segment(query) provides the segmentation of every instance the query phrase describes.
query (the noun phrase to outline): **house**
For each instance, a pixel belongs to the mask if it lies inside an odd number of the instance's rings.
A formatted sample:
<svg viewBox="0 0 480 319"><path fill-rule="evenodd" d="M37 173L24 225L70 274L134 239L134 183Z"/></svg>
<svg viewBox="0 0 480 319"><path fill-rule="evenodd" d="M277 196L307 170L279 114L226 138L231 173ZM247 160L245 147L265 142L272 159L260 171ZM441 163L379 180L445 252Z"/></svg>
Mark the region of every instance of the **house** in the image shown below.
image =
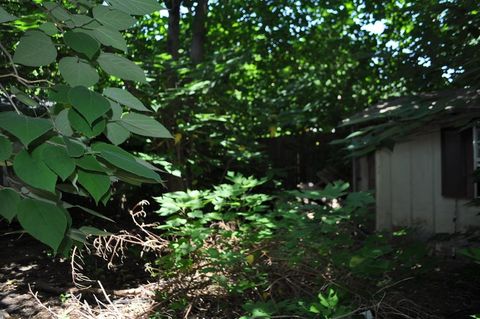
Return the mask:
<svg viewBox="0 0 480 319"><path fill-rule="evenodd" d="M480 117L480 91L470 90L452 90L441 92L393 99L379 103L352 117L343 121L342 126L351 128L352 134L337 143L343 143L353 161L353 184L355 190L373 190L376 198L376 230L389 230L404 227L413 227L423 234L452 233L461 232L475 226L480 226L480 206L474 206L475 201L480 195L480 184L476 183L474 176L475 169L480 168L480 127L476 124Z"/></svg>

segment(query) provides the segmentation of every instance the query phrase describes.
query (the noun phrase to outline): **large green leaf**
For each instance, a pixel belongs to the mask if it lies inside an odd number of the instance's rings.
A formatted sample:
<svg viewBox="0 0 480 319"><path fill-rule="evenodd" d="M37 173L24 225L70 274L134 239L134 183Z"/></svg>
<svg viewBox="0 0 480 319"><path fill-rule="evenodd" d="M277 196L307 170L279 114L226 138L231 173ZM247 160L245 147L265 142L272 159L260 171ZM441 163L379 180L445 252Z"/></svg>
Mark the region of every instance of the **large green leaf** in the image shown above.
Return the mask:
<svg viewBox="0 0 480 319"><path fill-rule="evenodd" d="M100 173L96 172L86 171L80 169L78 172L78 182L91 194L97 204L106 192L107 193L110 187L110 179L107 175Z"/></svg>
<svg viewBox="0 0 480 319"><path fill-rule="evenodd" d="M106 113L110 108L110 104L108 100L101 95L88 89L83 86L76 86L70 90L68 95L71 103L75 109L77 111L85 118L91 127L92 123Z"/></svg>
<svg viewBox="0 0 480 319"><path fill-rule="evenodd" d="M79 205L73 205L68 203L64 201L63 204L63 206L67 209L75 207L80 209L91 215L98 217L111 222L115 222L115 221L93 210Z"/></svg>
<svg viewBox="0 0 480 319"><path fill-rule="evenodd" d="M57 175L49 169L40 157L40 154L36 154L30 155L26 150L21 150L16 156L13 163L13 168L16 175L27 184L33 187L55 193L55 187L57 179Z"/></svg>
<svg viewBox="0 0 480 319"><path fill-rule="evenodd" d="M91 17L85 15L79 14L75 14L71 16L71 20L74 22L75 26L80 27L90 24L93 20Z"/></svg>
<svg viewBox="0 0 480 319"><path fill-rule="evenodd" d="M94 55L99 51L100 45L98 41L89 35L83 32L79 31L69 31L64 34L64 40L67 45L71 48L77 52L84 54L90 59L92 59Z"/></svg>
<svg viewBox="0 0 480 319"><path fill-rule="evenodd" d="M67 228L67 213L64 209L52 204L32 199L24 199L19 204L17 218L24 230L26 231L36 239L49 246L55 251L56 251L62 241Z"/></svg>
<svg viewBox="0 0 480 319"><path fill-rule="evenodd" d="M66 104L70 104L70 102L68 99L68 92L70 91L70 87L68 85L62 84L58 84L49 89L48 94L50 99L58 103Z"/></svg>
<svg viewBox="0 0 480 319"><path fill-rule="evenodd" d="M172 138L172 136L166 128L161 124L151 117L136 113L127 113L122 116L121 121L117 122L132 133L144 136L164 138Z"/></svg>
<svg viewBox="0 0 480 319"><path fill-rule="evenodd" d="M82 86L89 87L94 85L99 81L99 76L95 68L91 66L88 62L81 60L77 57L63 57L59 62L59 69L62 76L67 83L72 87L77 86Z"/></svg>
<svg viewBox="0 0 480 319"><path fill-rule="evenodd" d="M111 114L112 112L111 119L112 121L116 121L120 120L123 113L123 109L122 108L118 103L111 100L110 99Z"/></svg>
<svg viewBox="0 0 480 319"><path fill-rule="evenodd" d="M107 138L114 144L117 145L121 144L127 140L130 136L130 132L126 129L120 125L114 122L112 122L107 124L106 133Z"/></svg>
<svg viewBox="0 0 480 319"><path fill-rule="evenodd" d="M16 137L26 146L27 146L34 140L40 137L49 131L53 128L51 121L44 119L29 117L12 112L0 112L0 129L4 130L10 133Z"/></svg>
<svg viewBox="0 0 480 319"><path fill-rule="evenodd" d="M150 184L157 183L162 183L162 181L160 180L154 180L146 178L140 177L139 176L122 170L119 170L115 172L115 176L120 180L124 182L128 183L132 185L140 186L145 183L152 183Z"/></svg>
<svg viewBox="0 0 480 319"><path fill-rule="evenodd" d="M97 60L103 70L109 74L120 78L126 80L130 80L139 82L143 83L147 83L145 75L143 70L137 65L131 61L123 57L114 54L108 53L101 53Z"/></svg>
<svg viewBox="0 0 480 319"><path fill-rule="evenodd" d="M112 235L111 233L107 232L91 226L81 226L79 230L88 236L88 235L101 236L108 236Z"/></svg>
<svg viewBox="0 0 480 319"><path fill-rule="evenodd" d="M0 161L4 161L8 160L11 156L12 155L13 147L11 142L7 137L0 135Z"/></svg>
<svg viewBox="0 0 480 319"><path fill-rule="evenodd" d="M119 10L113 9L110 7L99 5L93 8L93 17L104 25L116 30L124 30L129 28L136 23L136 19L124 12Z"/></svg>
<svg viewBox="0 0 480 319"><path fill-rule="evenodd" d="M103 94L111 99L132 109L133 109L141 111L149 111L139 99L138 99L129 92L126 90L118 88L113 88L109 87L109 88L104 89Z"/></svg>
<svg viewBox="0 0 480 319"><path fill-rule="evenodd" d="M15 87L16 86L12 86L11 89L11 91L15 96L18 100L27 105L33 107L37 107L39 106L38 102L31 98L29 95Z"/></svg>
<svg viewBox="0 0 480 319"><path fill-rule="evenodd" d="M114 8L133 15L143 15L150 14L161 9L160 4L155 0L108 0L107 2Z"/></svg>
<svg viewBox="0 0 480 319"><path fill-rule="evenodd" d="M102 143L95 143L92 147L93 150L100 153L100 157L101 157L108 162L114 166L138 176L154 180L158 182L162 181L157 173L150 169L144 166L137 162L134 156L119 147L110 144Z"/></svg>
<svg viewBox="0 0 480 319"><path fill-rule="evenodd" d="M39 29L46 33L47 35L52 36L58 33L58 30L54 23L50 22L46 22L39 26Z"/></svg>
<svg viewBox="0 0 480 319"><path fill-rule="evenodd" d="M105 166L104 166L98 161L96 159L93 155L86 155L76 159L76 165L87 171L94 171L101 172L105 173L107 170Z"/></svg>
<svg viewBox="0 0 480 319"><path fill-rule="evenodd" d="M72 128L76 131L81 133L87 137L92 138L99 135L105 130L106 124L106 120L102 118L96 121L90 126L86 120L74 109L70 109L68 114L68 118L71 124Z"/></svg>
<svg viewBox="0 0 480 319"><path fill-rule="evenodd" d="M20 196L17 192L12 189L7 188L0 190L0 215L6 219L11 222L13 218L17 215L17 207L20 201Z"/></svg>
<svg viewBox="0 0 480 319"><path fill-rule="evenodd" d="M70 19L71 17L69 13L62 6L57 3L53 2L49 2L45 3L42 3L52 16L61 21L65 21Z"/></svg>
<svg viewBox="0 0 480 319"><path fill-rule="evenodd" d="M101 26L93 30L91 34L101 43L106 46L110 46L117 49L121 50L125 52L127 51L127 45L126 41L121 33L109 27L105 26Z"/></svg>
<svg viewBox="0 0 480 319"><path fill-rule="evenodd" d="M42 32L37 30L32 30L25 33L25 34L20 40L13 57L14 62L22 65L35 67L40 66L44 66L52 63L56 60L57 52L52 42L51 38Z"/></svg>
<svg viewBox="0 0 480 319"><path fill-rule="evenodd" d="M15 20L18 18L15 16L10 14L1 7L0 8L0 23L2 23Z"/></svg>
<svg viewBox="0 0 480 319"><path fill-rule="evenodd" d="M76 139L72 139L64 136L63 139L65 146L66 144L67 149L67 153L72 157L78 157L82 156L85 152L86 150L86 146L80 141Z"/></svg>
<svg viewBox="0 0 480 319"><path fill-rule="evenodd" d="M70 123L68 119L68 109L62 109L64 110L60 111L54 119L54 122L56 130L61 134L67 136L71 136L73 135L73 131L70 125Z"/></svg>
<svg viewBox="0 0 480 319"><path fill-rule="evenodd" d="M45 164L63 180L65 181L73 172L75 169L75 163L73 159L68 155L66 148L61 146L49 144L44 144L41 151L41 157Z"/></svg>

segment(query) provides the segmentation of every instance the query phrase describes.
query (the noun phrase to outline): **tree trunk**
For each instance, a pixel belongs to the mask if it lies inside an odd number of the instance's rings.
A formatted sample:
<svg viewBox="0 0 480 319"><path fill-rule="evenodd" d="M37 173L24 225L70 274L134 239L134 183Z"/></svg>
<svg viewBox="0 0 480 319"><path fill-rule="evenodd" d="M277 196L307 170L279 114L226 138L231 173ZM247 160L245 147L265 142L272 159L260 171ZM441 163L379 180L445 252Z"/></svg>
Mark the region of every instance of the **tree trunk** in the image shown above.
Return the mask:
<svg viewBox="0 0 480 319"><path fill-rule="evenodd" d="M205 24L208 11L208 0L198 0L195 12L192 29L192 33L191 55L191 59L194 64L198 64L203 60L204 54L204 48L206 37L206 28Z"/></svg>
<svg viewBox="0 0 480 319"><path fill-rule="evenodd" d="M178 60L179 56L180 40L180 10L181 0L168 0L170 1L165 1L169 12L168 21L167 46L167 50L169 54L171 54L174 60Z"/></svg>
<svg viewBox="0 0 480 319"><path fill-rule="evenodd" d="M165 3L169 11L168 21L167 44L167 50L174 60L179 60L180 38L180 10L181 0L166 0ZM176 129L176 124L175 111L179 106L178 101L173 100L164 111L165 124L173 134ZM170 140L167 144L168 151L172 153L172 161L174 165L183 165L183 153L181 145L181 142L176 143ZM186 189L183 179L169 174L166 183L168 191L178 191ZM178 79L175 70L171 70L167 78L167 88L176 88Z"/></svg>

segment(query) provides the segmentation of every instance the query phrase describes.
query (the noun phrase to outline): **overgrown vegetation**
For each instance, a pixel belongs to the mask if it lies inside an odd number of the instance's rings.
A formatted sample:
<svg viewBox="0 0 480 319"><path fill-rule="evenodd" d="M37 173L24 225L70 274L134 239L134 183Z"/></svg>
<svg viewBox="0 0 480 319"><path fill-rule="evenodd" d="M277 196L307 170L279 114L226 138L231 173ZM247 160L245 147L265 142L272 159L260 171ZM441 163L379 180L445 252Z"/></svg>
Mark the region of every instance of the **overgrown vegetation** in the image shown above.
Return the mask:
<svg viewBox="0 0 480 319"><path fill-rule="evenodd" d="M396 278L429 270L425 245L404 240L405 232L398 232L393 237L370 232L367 226L371 221L370 209L373 199L369 193L348 193L349 183L336 182L323 189L298 191L281 191L272 196L254 190L268 181L229 172L226 177L229 182L206 190L167 193L154 199L161 205L157 213L162 221L147 225L136 222L147 236L140 246L142 250L153 252L158 256L146 265L146 270L160 282L156 298L157 313L153 318L167 318L193 315L210 317L273 318L277 316L315 318L335 318L369 312L383 318L403 312L388 304L378 306L380 292L395 283ZM118 237L105 237L104 241L114 248L105 255L105 249L101 245L102 256L108 260L133 242L127 242L117 245ZM142 219L141 214L132 212L136 219Z"/></svg>
<svg viewBox="0 0 480 319"><path fill-rule="evenodd" d="M0 212L2 226L28 234L45 244L52 256L71 258L74 284L91 284L84 275L108 277L125 258L136 258L138 272L144 273L141 264L156 283L145 316L172 318L195 316L210 318L436 318L431 311L409 301L415 298L403 293L395 298L411 302L405 305L388 298L385 292L403 282L440 268L426 245L410 239L408 230L377 234L373 229L373 194L352 192L349 184L323 172L341 171L338 175L348 177L351 173L331 150L346 151L352 156L368 153L378 146L391 146L402 136L433 121L455 101L449 95L438 103L438 91L465 93L468 101L478 88L480 15L477 1L450 1L264 0L242 1L174 0L95 0L23 1L5 0L0 3ZM275 155L268 151L265 142L287 137L299 144L307 136L316 142L313 152L322 153L335 130L348 137L319 159L318 167L276 167L273 163L289 151L279 142ZM358 130L338 126L341 120L381 100L408 95L391 103L410 106L352 118L348 125L364 125ZM311 182L323 185L297 189L285 189L287 168L296 174L310 169ZM461 114L444 123L461 127L473 124ZM85 301L76 294L61 292L63 303ZM460 251L477 264L480 256L477 248ZM110 268L101 273L96 259L87 252L105 259ZM80 313L87 319L99 315L86 304ZM367 125L386 118L384 126Z"/></svg>

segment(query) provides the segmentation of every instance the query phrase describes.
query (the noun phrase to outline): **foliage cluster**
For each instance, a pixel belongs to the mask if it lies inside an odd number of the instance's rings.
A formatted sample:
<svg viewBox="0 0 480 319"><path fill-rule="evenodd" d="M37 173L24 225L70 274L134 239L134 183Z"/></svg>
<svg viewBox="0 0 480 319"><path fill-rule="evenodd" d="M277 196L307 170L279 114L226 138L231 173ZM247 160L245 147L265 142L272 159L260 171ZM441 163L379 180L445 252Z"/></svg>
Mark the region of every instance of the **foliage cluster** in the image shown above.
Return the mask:
<svg viewBox="0 0 480 319"><path fill-rule="evenodd" d="M178 26L179 49L174 57L169 50L170 15L153 16L145 22L145 31L134 40L135 53L163 71L152 75L155 84L162 88L160 95L154 95L147 89L144 93L146 97L151 95L166 121L168 112L172 113L169 120L177 137L176 148L169 148L169 156L181 167L186 185L191 188L208 187L209 183L218 183L225 168L244 172L261 171L268 167L269 163L257 139L261 137L273 138L281 135L313 133L328 134L344 118L388 97L440 91L446 88L476 87L479 67L478 33L479 21L478 4L474 1L419 2L415 1L297 1L293 0L267 1L257 0L246 4L240 1L209 1L204 40L204 54L200 63L192 63L190 45L195 34L196 4L201 1L178 1L182 11ZM146 150L157 150L154 144Z"/></svg>
<svg viewBox="0 0 480 319"><path fill-rule="evenodd" d="M88 234L99 232L91 227L73 227L69 209L77 207L97 216L101 215L87 208L69 203L63 199L70 194L93 199L96 204L107 204L114 190L113 184L118 181L134 184L162 182L158 169L119 147L131 134L160 138L171 138L166 128L146 113L152 112L127 89L138 83L148 83L144 71L135 63L122 55L127 52L127 44L121 32L135 25L137 17L156 11L161 7L155 0L127 1L112 0L101 4L90 1L75 1L64 4L40 1L29 3L25 12L22 4L7 1L5 9L0 6L0 22L9 35L24 34L19 38L3 37L0 46L4 60L1 77L9 79L8 84L0 84L3 109L0 113L0 160L7 183L0 188L0 216L11 222L15 217L24 230L57 252L68 253L73 243L82 244ZM11 9L24 15L17 17L7 12Z"/></svg>
<svg viewBox="0 0 480 319"><path fill-rule="evenodd" d="M50 208L61 221L47 239L44 231L33 230L23 217L24 228L57 250L71 226L66 212L71 207L60 199L60 194L71 192L92 197L95 203L106 203L114 189L112 181L117 180L138 184L159 181L158 171L142 161L127 155L113 145L122 145L126 149L145 153L147 158L165 157L174 164L169 170L183 173L180 185L169 184L172 190L205 187L218 182L229 169L247 172L268 170L270 163L258 142L258 138L274 138L281 135L331 132L342 118L388 96L441 90L447 87L473 87L479 70L478 47L479 9L475 1L451 1L420 4L416 1L325 1L313 0L249 1L165 1L165 5L153 0L98 1L78 0L53 2L37 0L29 2L3 1L0 11L2 56L1 73L2 110L0 118L0 160L10 169L8 178L20 182L3 191L1 196L14 204L2 208L2 216L8 220L18 215L18 197L12 191L28 197L39 196L57 208ZM19 209L25 212L33 202L28 202ZM43 214L42 219L53 220L51 216ZM76 231L78 240L86 234ZM167 141L156 138L175 137ZM106 151L102 143L111 144ZM100 169L96 162L107 165Z"/></svg>
<svg viewBox="0 0 480 319"><path fill-rule="evenodd" d="M216 315L233 316L243 314L245 318L268 318L275 315L299 315L311 318L334 318L351 312L355 313L363 306L368 306L366 291L355 291L355 285L362 281L375 282L378 290L391 283L391 274L414 270L426 255L426 250L421 244L396 246L385 235L368 233L367 224L372 197L367 193L348 193L348 183L337 182L319 190L282 192L274 196L255 192L252 188L267 182L239 174L229 173L227 178L231 183L217 185L211 190L168 193L156 198L161 207L157 212L164 220L161 226L161 237L169 241L168 250L148 267L152 274L169 283L171 289L159 292L157 297L160 303L180 312L192 301L200 308L216 309L224 307L226 312Z"/></svg>

